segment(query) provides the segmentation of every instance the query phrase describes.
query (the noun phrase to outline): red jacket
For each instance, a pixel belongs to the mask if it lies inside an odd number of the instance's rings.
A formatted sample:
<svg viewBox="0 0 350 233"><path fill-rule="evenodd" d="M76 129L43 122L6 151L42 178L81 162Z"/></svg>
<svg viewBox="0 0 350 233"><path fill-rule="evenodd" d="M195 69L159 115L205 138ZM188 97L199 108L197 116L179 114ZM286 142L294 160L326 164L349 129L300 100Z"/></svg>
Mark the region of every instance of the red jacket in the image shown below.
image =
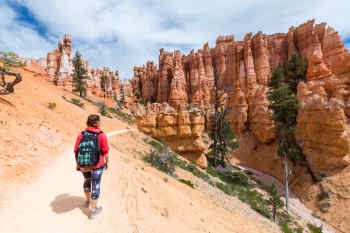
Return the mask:
<svg viewBox="0 0 350 233"><path fill-rule="evenodd" d="M101 150L101 153L99 161L97 165L89 167L79 168L82 170L86 170L88 169L100 167L101 165L105 164L105 161L104 156L109 153L109 148L106 134L104 133L100 133L98 139L98 145ZM99 128L95 127L89 127L85 129L85 130L89 132L98 133L102 131ZM78 147L83 135L80 133L77 139L75 144L74 153L76 154Z"/></svg>

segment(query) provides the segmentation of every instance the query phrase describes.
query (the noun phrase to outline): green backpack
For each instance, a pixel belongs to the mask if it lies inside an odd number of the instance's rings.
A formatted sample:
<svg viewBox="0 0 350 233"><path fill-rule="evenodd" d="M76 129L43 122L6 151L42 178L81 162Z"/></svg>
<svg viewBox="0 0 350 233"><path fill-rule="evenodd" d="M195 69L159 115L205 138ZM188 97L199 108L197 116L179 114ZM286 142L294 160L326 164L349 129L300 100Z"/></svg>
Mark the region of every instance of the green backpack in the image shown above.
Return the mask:
<svg viewBox="0 0 350 233"><path fill-rule="evenodd" d="M78 147L76 155L75 154L77 164L81 167L89 167L94 166L98 164L101 152L101 151L98 145L98 141L99 135L104 132L100 131L99 133L95 133L86 131L83 131L82 134L83 135Z"/></svg>

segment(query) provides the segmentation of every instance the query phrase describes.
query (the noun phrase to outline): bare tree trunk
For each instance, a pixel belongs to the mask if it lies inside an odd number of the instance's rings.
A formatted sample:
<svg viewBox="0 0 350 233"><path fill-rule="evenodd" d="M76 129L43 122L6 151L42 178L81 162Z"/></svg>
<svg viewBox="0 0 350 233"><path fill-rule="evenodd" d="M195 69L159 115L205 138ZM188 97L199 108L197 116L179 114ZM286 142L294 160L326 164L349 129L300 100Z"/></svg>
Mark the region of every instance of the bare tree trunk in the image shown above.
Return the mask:
<svg viewBox="0 0 350 233"><path fill-rule="evenodd" d="M18 84L18 83L22 81L22 78L20 73L17 73L9 71L2 67L0 67L0 73L2 76L2 82L1 86L5 88L2 90L0 90L0 95L6 95L14 92L14 86ZM5 79L5 75L14 76L16 77L14 81L6 83Z"/></svg>

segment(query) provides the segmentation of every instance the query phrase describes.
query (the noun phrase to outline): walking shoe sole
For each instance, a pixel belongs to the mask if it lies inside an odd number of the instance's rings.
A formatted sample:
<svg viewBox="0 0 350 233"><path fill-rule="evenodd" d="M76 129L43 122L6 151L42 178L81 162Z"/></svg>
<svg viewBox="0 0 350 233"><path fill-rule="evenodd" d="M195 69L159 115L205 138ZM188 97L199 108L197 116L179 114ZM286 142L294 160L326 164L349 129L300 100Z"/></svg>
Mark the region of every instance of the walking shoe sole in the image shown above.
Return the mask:
<svg viewBox="0 0 350 233"><path fill-rule="evenodd" d="M90 215L90 219L94 219L102 210L102 207L97 207L95 210L91 211Z"/></svg>

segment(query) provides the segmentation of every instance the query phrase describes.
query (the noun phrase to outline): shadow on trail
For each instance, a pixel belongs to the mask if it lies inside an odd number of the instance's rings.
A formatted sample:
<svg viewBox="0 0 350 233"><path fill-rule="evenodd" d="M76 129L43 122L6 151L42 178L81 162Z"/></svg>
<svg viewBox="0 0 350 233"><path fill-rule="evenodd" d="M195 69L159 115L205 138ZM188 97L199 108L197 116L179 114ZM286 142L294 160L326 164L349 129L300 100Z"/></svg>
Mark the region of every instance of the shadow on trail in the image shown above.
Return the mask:
<svg viewBox="0 0 350 233"><path fill-rule="evenodd" d="M60 214L72 211L76 208L79 208L82 212L84 214L89 217L89 209L84 206L85 204L86 199L82 197L78 196L72 196L67 193L65 194L61 194L55 197L55 198L51 203L50 205L52 209L55 213Z"/></svg>

